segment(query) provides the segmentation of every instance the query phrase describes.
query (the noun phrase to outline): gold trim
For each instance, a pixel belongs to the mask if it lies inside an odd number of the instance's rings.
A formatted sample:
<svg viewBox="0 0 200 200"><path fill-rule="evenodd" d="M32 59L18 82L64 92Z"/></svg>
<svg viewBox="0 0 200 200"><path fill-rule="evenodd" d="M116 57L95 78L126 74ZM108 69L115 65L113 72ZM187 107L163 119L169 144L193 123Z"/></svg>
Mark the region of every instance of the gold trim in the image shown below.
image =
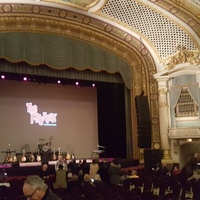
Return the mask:
<svg viewBox="0 0 200 200"><path fill-rule="evenodd" d="M165 70L169 70L174 68L177 65L183 63L188 63L192 65L196 65L200 64L199 51L192 51L188 50L183 46L178 45L176 54L175 54L171 56L165 61L164 60L164 65L163 69Z"/></svg>
<svg viewBox="0 0 200 200"><path fill-rule="evenodd" d="M87 11L89 8L93 7L97 4L98 4L100 0L89 0L89 2L87 3L88 0L82 0L82 2L80 1L75 0L71 1L67 1L69 2L62 0L40 0L44 2L48 2L62 5L67 6L68 6L79 9Z"/></svg>

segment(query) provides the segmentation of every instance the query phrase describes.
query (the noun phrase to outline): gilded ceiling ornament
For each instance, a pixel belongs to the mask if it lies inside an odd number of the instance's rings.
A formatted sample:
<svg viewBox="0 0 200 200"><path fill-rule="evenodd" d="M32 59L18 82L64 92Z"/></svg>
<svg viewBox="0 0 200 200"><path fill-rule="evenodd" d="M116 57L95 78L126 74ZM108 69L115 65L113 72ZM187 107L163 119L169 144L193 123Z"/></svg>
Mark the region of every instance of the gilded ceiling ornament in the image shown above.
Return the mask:
<svg viewBox="0 0 200 200"><path fill-rule="evenodd" d="M197 65L200 64L200 56L199 51L197 51L187 50L184 46L178 45L177 49L177 53L176 53L171 57L167 60L163 62L164 67L163 68L164 70L168 69L167 70L173 69L176 65L183 63L189 63L193 65Z"/></svg>
<svg viewBox="0 0 200 200"><path fill-rule="evenodd" d="M74 5L74 6L76 5L82 7L87 7L91 5L91 6L94 5L100 1L98 0L41 0L47 2L51 2L61 4L65 4Z"/></svg>

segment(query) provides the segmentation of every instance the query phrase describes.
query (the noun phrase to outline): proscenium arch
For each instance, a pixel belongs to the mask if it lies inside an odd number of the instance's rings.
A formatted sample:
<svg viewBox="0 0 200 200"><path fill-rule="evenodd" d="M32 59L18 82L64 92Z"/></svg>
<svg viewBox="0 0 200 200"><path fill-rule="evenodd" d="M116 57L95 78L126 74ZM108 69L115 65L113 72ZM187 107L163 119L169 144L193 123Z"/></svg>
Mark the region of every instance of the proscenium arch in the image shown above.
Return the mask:
<svg viewBox="0 0 200 200"><path fill-rule="evenodd" d="M23 34L33 33L58 36L66 37L86 42L104 50L104 52L109 52L128 65L131 72L131 87L129 87L131 94L131 108L133 143L134 149L133 154L135 158L139 158L139 152L137 146L137 130L136 115L134 97L144 91L149 98L149 102L152 120L152 129L153 143L160 143L159 132L158 107L157 84L153 76L156 72L156 68L155 63L150 53L141 41L131 35L120 29L102 21L68 10L37 5L25 4L2 4L3 9L0 11L1 23L0 35L13 32L23 32ZM86 66L94 71L93 66ZM121 67L118 71L123 70ZM9 49L9 46L5 47Z"/></svg>

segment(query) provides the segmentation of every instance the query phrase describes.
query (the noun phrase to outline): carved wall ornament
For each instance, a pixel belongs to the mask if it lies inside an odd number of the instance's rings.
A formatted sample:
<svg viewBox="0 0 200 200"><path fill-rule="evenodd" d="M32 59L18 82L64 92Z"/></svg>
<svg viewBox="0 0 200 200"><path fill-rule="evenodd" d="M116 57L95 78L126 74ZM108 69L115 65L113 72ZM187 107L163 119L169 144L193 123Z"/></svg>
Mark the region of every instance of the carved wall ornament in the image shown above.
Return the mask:
<svg viewBox="0 0 200 200"><path fill-rule="evenodd" d="M197 51L187 50L184 46L178 45L177 49L177 53L176 53L171 57L170 58L163 62L164 67L163 68L164 70L168 70L172 69L177 65L183 63L189 63L193 65L197 65L200 64L200 56L199 51Z"/></svg>
<svg viewBox="0 0 200 200"><path fill-rule="evenodd" d="M159 95L166 95L167 91L167 88L160 88L158 89Z"/></svg>
<svg viewBox="0 0 200 200"><path fill-rule="evenodd" d="M159 108L162 108L167 107L167 102L160 102L159 104Z"/></svg>

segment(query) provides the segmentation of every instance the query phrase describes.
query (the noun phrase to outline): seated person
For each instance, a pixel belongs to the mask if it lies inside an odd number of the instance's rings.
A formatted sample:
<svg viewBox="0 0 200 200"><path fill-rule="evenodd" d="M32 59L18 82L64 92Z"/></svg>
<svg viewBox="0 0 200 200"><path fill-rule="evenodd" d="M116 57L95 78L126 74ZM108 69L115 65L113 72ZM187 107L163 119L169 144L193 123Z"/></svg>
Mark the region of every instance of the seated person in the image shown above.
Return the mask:
<svg viewBox="0 0 200 200"><path fill-rule="evenodd" d="M200 179L200 170L196 169L193 171L193 175L188 178L187 180L189 181L195 179L196 179L196 181Z"/></svg>
<svg viewBox="0 0 200 200"><path fill-rule="evenodd" d="M137 171L133 169L131 172L131 175L128 176L128 178L139 178L138 174L137 176Z"/></svg>
<svg viewBox="0 0 200 200"><path fill-rule="evenodd" d="M32 175L30 176L28 176L23 185L23 193L25 198L28 199L35 199L40 200L45 199L61 200L61 198L51 191L51 189L43 182L45 181L38 176Z"/></svg>
<svg viewBox="0 0 200 200"><path fill-rule="evenodd" d="M178 166L174 165L171 173L172 176L176 176L180 174L181 172L181 171Z"/></svg>
<svg viewBox="0 0 200 200"><path fill-rule="evenodd" d="M63 165L61 164L60 164L57 171L56 170L56 175L55 180L56 178L54 185L53 184L54 188L54 189L63 188L67 188L67 182L66 175L66 171L67 170L63 169Z"/></svg>
<svg viewBox="0 0 200 200"><path fill-rule="evenodd" d="M39 175L43 180L48 180L50 175L48 168L48 164L46 163L45 162L42 166L42 169Z"/></svg>

